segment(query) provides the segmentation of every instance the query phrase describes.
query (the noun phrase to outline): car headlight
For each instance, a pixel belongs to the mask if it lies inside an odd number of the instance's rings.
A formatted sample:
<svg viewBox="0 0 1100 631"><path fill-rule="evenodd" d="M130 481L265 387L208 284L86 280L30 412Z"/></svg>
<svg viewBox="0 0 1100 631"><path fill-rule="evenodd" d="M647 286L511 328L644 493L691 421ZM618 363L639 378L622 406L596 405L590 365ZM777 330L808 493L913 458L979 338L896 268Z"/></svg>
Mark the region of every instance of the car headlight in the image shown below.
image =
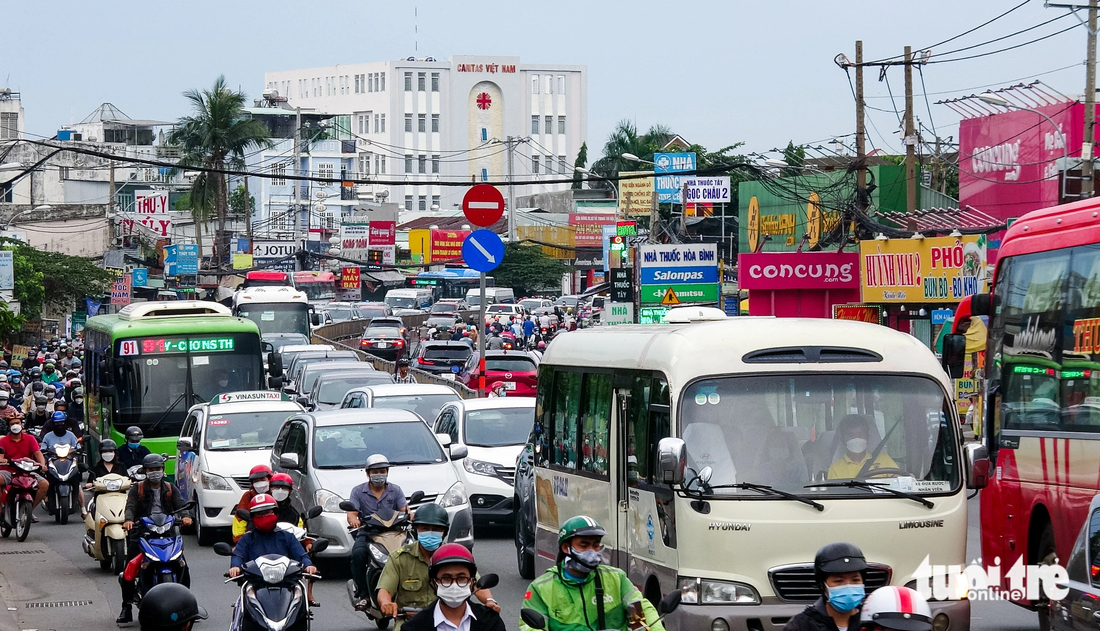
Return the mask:
<svg viewBox="0 0 1100 631"><path fill-rule="evenodd" d="M496 475L494 463L473 459L468 457L462 460L464 469L469 473L487 476L494 476Z"/></svg>
<svg viewBox="0 0 1100 631"><path fill-rule="evenodd" d="M321 506L324 512L339 513L345 512L338 507L343 498L337 494L325 489L318 489L315 493L315 500L316 504Z"/></svg>
<svg viewBox="0 0 1100 631"><path fill-rule="evenodd" d="M760 603L760 599L755 590L751 586L741 583L714 580L688 577L680 577L679 582L679 588L682 594L682 602L686 604L722 604L755 605Z"/></svg>
<svg viewBox="0 0 1100 631"><path fill-rule="evenodd" d="M202 488L207 490L230 491L234 489L224 477L205 471L200 472L200 473L200 480Z"/></svg>
<svg viewBox="0 0 1100 631"><path fill-rule="evenodd" d="M468 503L468 499L465 488L462 482L456 482L437 501L442 507L447 508L463 505Z"/></svg>

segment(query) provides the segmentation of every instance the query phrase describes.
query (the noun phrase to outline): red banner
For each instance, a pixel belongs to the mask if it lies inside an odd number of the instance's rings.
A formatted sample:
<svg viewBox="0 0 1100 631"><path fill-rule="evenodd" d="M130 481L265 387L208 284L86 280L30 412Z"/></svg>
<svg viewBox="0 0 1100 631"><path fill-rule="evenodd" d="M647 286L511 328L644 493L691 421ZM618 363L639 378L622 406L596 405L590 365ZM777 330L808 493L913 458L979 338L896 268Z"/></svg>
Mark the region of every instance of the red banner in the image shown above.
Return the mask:
<svg viewBox="0 0 1100 631"><path fill-rule="evenodd" d="M340 283L339 287L342 289L358 289L360 286L360 268L356 267L343 267L342 269Z"/></svg>
<svg viewBox="0 0 1100 631"><path fill-rule="evenodd" d="M833 305L833 319L860 321L876 324L881 324L881 306L859 305L849 304L851 305Z"/></svg>
<svg viewBox="0 0 1100 631"><path fill-rule="evenodd" d="M396 222L392 221L371 221L369 225L369 233L368 238L370 246L381 245L395 245L396 229Z"/></svg>
<svg viewBox="0 0 1100 631"><path fill-rule="evenodd" d="M430 259L432 263L457 262L462 262L462 244L471 231L467 230L431 230Z"/></svg>

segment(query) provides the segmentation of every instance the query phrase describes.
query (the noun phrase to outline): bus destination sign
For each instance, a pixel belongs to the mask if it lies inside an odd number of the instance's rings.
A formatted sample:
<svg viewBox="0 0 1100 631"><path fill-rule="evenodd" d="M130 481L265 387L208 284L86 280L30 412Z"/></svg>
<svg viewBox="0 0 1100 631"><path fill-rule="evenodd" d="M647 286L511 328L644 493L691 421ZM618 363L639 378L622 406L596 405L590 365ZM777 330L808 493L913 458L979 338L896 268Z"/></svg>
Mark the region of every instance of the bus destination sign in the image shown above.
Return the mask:
<svg viewBox="0 0 1100 631"><path fill-rule="evenodd" d="M190 338L183 337L171 338L160 337L122 340L119 345L119 356L155 355L160 354L195 352L221 352L234 350L235 342L234 337L212 337Z"/></svg>

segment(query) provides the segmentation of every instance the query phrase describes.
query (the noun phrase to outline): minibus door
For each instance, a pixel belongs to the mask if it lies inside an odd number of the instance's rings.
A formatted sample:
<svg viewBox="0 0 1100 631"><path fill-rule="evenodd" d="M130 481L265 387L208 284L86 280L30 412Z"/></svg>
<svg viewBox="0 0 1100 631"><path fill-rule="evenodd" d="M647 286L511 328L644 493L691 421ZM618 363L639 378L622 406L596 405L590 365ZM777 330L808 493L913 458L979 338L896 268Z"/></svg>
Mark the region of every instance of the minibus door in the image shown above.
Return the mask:
<svg viewBox="0 0 1100 631"><path fill-rule="evenodd" d="M613 479L615 509L614 513L615 517L616 551L611 563L624 570L629 570L631 543L631 517L628 480L629 470L628 461L628 428L631 394L629 389L616 387L614 411L615 416L611 447L614 458L611 468Z"/></svg>

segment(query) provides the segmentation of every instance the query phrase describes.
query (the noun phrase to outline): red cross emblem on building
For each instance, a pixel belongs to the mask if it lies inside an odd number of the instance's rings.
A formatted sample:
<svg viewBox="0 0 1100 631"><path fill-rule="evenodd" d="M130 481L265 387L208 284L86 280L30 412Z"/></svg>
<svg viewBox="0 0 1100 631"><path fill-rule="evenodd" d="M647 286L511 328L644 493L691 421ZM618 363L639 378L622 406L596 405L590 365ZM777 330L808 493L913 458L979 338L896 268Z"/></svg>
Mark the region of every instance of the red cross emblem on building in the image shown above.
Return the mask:
<svg viewBox="0 0 1100 631"><path fill-rule="evenodd" d="M487 93L483 92L476 97L476 104L479 109L485 110L489 109L492 103L491 97Z"/></svg>

